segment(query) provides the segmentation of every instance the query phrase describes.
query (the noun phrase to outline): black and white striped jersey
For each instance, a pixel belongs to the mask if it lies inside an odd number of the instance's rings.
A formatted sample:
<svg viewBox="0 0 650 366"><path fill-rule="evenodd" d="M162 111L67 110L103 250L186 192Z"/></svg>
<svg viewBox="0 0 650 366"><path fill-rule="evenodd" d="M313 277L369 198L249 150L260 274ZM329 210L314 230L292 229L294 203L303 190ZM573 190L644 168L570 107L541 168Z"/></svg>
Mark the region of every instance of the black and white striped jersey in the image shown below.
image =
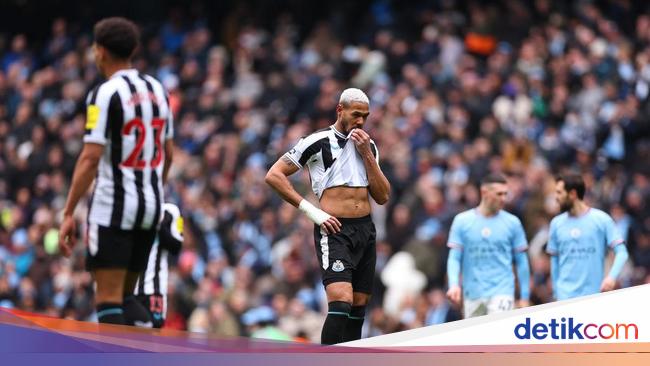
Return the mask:
<svg viewBox="0 0 650 366"><path fill-rule="evenodd" d="M369 186L366 170L362 159L353 142L348 143L349 137L338 131L333 125L328 128L317 131L301 139L285 156L300 168L307 166L309 170L313 192L319 198L327 188L339 186L358 187L365 187ZM378 150L375 142L371 140L371 148L377 162L379 158Z"/></svg>
<svg viewBox="0 0 650 366"><path fill-rule="evenodd" d="M134 290L135 295L161 295L165 297L167 293L169 270L168 258L169 254L177 255L181 250L183 239L183 219L179 209L176 205L166 202L163 206L163 219L155 241L150 252L146 267L138 279ZM163 308L166 308L166 304L163 304Z"/></svg>
<svg viewBox="0 0 650 366"><path fill-rule="evenodd" d="M141 74L135 69L119 70L108 80L101 84L90 92L87 99L87 118L84 142L105 145L104 153L99 165L88 216L88 223L127 230L134 229L148 229L154 227L159 221L163 198L162 174L164 163L164 142L173 137L173 119L166 92L160 82L150 76Z"/></svg>

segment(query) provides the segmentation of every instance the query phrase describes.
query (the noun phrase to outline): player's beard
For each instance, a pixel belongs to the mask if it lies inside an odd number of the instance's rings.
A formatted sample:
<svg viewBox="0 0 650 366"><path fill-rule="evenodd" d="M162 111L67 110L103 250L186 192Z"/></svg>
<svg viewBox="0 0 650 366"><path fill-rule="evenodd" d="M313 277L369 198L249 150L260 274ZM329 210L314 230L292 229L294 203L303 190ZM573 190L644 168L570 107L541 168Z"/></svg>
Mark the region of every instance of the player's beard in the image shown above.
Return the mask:
<svg viewBox="0 0 650 366"><path fill-rule="evenodd" d="M342 119L342 124L345 131L344 132L345 136L349 135L352 130L358 128L362 128L362 125L361 127L357 126L350 120L343 118Z"/></svg>
<svg viewBox="0 0 650 366"><path fill-rule="evenodd" d="M490 212L491 215L495 215L499 213L503 208L504 206L498 203L497 203L493 205L488 209L492 210Z"/></svg>
<svg viewBox="0 0 650 366"><path fill-rule="evenodd" d="M352 125L349 121L350 120L343 119L342 122L342 126L343 124L344 131L343 131L346 136L351 132L354 127Z"/></svg>
<svg viewBox="0 0 650 366"><path fill-rule="evenodd" d="M573 203L567 200L564 201L560 203L560 208L561 212L566 212L570 210L572 208L573 204Z"/></svg>

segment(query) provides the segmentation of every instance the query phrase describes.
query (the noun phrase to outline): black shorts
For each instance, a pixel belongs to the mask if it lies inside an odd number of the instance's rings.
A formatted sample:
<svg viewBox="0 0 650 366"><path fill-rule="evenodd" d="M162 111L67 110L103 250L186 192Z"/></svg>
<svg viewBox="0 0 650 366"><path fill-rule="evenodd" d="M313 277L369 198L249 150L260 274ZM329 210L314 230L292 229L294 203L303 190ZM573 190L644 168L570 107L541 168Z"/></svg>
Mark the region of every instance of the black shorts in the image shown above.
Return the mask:
<svg viewBox="0 0 650 366"><path fill-rule="evenodd" d="M328 235L321 231L320 227L316 225L314 230L316 251L320 265L324 286L337 282L351 282L354 292L360 292L368 294L372 292L376 260L376 231L370 215L359 218L338 218L342 225L341 231L333 235Z"/></svg>
<svg viewBox="0 0 650 366"><path fill-rule="evenodd" d="M95 224L88 224L87 245L86 268L90 271L97 269L125 269L132 272L141 272L145 269L149 254L155 239L157 231L157 227L147 230L137 229L127 230L111 227L106 227Z"/></svg>
<svg viewBox="0 0 650 366"><path fill-rule="evenodd" d="M136 295L136 299L146 308L150 315L152 322L154 328L161 328L164 324L165 320L166 304L166 297L162 295Z"/></svg>

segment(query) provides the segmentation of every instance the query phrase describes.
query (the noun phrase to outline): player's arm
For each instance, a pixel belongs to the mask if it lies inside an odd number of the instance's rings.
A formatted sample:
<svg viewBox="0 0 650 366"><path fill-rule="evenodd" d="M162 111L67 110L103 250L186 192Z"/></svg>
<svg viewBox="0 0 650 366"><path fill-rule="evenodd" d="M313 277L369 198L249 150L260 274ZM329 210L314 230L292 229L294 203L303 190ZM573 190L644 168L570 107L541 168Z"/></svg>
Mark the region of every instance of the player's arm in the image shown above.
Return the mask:
<svg viewBox="0 0 650 366"><path fill-rule="evenodd" d="M163 168L163 184L167 183L168 174L173 160L174 147L173 140L171 139L167 139L164 144L165 156Z"/></svg>
<svg viewBox="0 0 650 366"><path fill-rule="evenodd" d="M613 249L615 256L612 266L608 274L603 281L601 285L601 292L610 291L614 289L616 284L616 279L620 274L629 256L628 252L624 244L619 244L621 245L616 245Z"/></svg>
<svg viewBox="0 0 650 366"><path fill-rule="evenodd" d="M86 101L87 107L84 141L84 146L78 159L74 170L70 189L64 209L62 222L59 233L59 242L64 255L69 256L76 241L76 229L73 214L80 199L87 191L97 173L97 169L107 141L108 131L108 121L109 109L122 108L122 104L116 91L106 84L102 84L89 93Z"/></svg>
<svg viewBox="0 0 650 366"><path fill-rule="evenodd" d="M70 190L67 199L63 213L63 220L59 235L59 240L64 255L69 256L76 242L76 229L73 214L76 207L80 199L87 191L94 179L96 175L99 162L103 153L104 146L99 144L91 143L85 143L75 167Z"/></svg>
<svg viewBox="0 0 650 366"><path fill-rule="evenodd" d="M370 195L378 204L383 205L389 200L390 190L390 185L387 179L381 170L378 163L378 153L376 148L371 144L370 137L365 131L357 128L351 132L350 137L355 143L356 147L362 158L365 166L368 179Z"/></svg>
<svg viewBox="0 0 650 366"><path fill-rule="evenodd" d="M169 171L173 160L174 146L173 140L174 134L174 120L171 108L168 112L167 120L165 126L165 135L164 148L165 156L163 168L163 184L166 184L168 176ZM166 102L168 107L170 106L169 101L169 95L165 93L166 97Z"/></svg>
<svg viewBox="0 0 650 366"><path fill-rule="evenodd" d="M451 248L449 252L447 263L447 275L448 279L449 287L447 294L448 298L456 305L460 304L461 296L460 278L462 255L462 250L459 248Z"/></svg>
<svg viewBox="0 0 650 366"><path fill-rule="evenodd" d="M462 297L462 293L461 289L460 280L461 267L463 250L463 242L461 228L461 221L460 214L454 218L451 226L447 245L450 249L447 262L447 267L448 287L447 296L453 304L459 305Z"/></svg>
<svg viewBox="0 0 650 366"><path fill-rule="evenodd" d="M300 169L286 154L276 162L268 171L265 178L265 182L270 186L287 202L303 211L313 222L320 226L329 234L335 233L340 231L341 225L339 221L334 217L318 208L302 197L295 189L288 178Z"/></svg>
<svg viewBox="0 0 650 366"><path fill-rule="evenodd" d="M547 254L549 254L550 258L550 272L552 288L553 296L554 299L557 299L557 287L559 275L559 266L558 247L558 243L556 237L556 230L555 226L554 221L551 221L549 229L549 238L546 249Z"/></svg>
<svg viewBox="0 0 650 366"><path fill-rule="evenodd" d="M557 300L557 286L559 274L559 259L557 255L555 254L551 254L550 257L550 271L552 287L553 298Z"/></svg>
<svg viewBox="0 0 650 366"><path fill-rule="evenodd" d="M530 270L528 256L526 250L522 251L516 251L514 257L518 280L519 281L520 295L518 306L521 307L529 306L530 290Z"/></svg>
<svg viewBox="0 0 650 366"><path fill-rule="evenodd" d="M289 180L288 177L292 175L299 170L299 167L297 166L285 155L278 160L269 170L265 178L265 182L269 185L286 201L296 207L298 207L300 203L304 198L297 192Z"/></svg>
<svg viewBox="0 0 650 366"><path fill-rule="evenodd" d="M514 228L514 236L512 241L514 253L514 259L520 291L520 297L517 306L520 307L525 307L530 305L529 299L530 297L530 269L528 255L527 256L528 243L523 226L520 220L517 219Z"/></svg>
<svg viewBox="0 0 650 366"><path fill-rule="evenodd" d="M614 261L608 275L603 280L601 284L601 292L610 291L614 289L616 285L616 279L620 274L629 256L622 236L616 226L612 218L608 216L605 222L605 229L606 239L609 247L614 251L615 255Z"/></svg>

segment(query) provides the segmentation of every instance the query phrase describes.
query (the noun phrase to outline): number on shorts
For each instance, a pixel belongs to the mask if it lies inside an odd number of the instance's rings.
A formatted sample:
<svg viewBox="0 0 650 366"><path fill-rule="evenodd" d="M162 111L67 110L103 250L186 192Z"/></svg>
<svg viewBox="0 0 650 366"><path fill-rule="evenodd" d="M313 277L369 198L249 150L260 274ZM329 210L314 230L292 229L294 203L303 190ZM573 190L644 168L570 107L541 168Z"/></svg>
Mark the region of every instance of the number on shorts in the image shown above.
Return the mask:
<svg viewBox="0 0 650 366"><path fill-rule="evenodd" d="M161 296L156 295L153 295L149 296L150 307L150 311L153 313L162 313L163 309L163 297Z"/></svg>
<svg viewBox="0 0 650 366"><path fill-rule="evenodd" d="M507 311L511 309L512 309L512 301L509 299L500 299L499 303L498 308L500 311Z"/></svg>

